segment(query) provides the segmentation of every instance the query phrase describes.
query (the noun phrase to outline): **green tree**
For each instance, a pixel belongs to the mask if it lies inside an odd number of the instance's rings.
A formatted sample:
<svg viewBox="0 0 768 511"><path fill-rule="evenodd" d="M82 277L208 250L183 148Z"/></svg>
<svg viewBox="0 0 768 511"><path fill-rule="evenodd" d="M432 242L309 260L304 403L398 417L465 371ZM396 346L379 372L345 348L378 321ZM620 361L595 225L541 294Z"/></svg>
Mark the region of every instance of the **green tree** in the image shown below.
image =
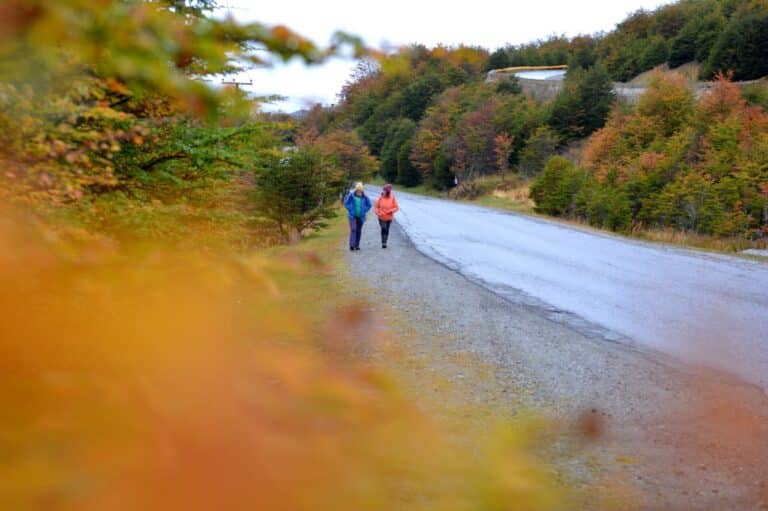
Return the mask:
<svg viewBox="0 0 768 511"><path fill-rule="evenodd" d="M528 176L532 176L542 171L546 164L555 153L560 142L556 132L548 126L540 126L527 141L521 152L518 165L519 172L524 175Z"/></svg>
<svg viewBox="0 0 768 511"><path fill-rule="evenodd" d="M703 16L695 16L690 19L672 42L670 47L669 62L670 67L674 68L692 61L704 62L708 59L711 48L722 30L722 17L714 13Z"/></svg>
<svg viewBox="0 0 768 511"><path fill-rule="evenodd" d="M768 75L768 61L765 57L768 53L768 9L733 18L714 44L702 75L706 77L712 77L719 72L733 71L733 78L737 80L747 80L759 78Z"/></svg>
<svg viewBox="0 0 768 511"><path fill-rule="evenodd" d="M613 103L615 99L612 83L605 67L601 65L597 65L586 71L578 68L568 72L563 89L558 95L552 107L549 123L565 141L587 136L603 126Z"/></svg>
<svg viewBox="0 0 768 511"><path fill-rule="evenodd" d="M642 71L654 68L655 67L666 62L669 57L669 45L667 40L661 37L656 37L651 39L642 55L640 62L640 66Z"/></svg>
<svg viewBox="0 0 768 511"><path fill-rule="evenodd" d="M487 71L506 68L512 66L511 61L508 52L503 48L499 48L490 55L485 68L486 72Z"/></svg>
<svg viewBox="0 0 768 511"><path fill-rule="evenodd" d="M508 75L510 76L505 76L497 82L495 89L497 93L504 94L518 94L522 93L522 88L519 80L516 75Z"/></svg>
<svg viewBox="0 0 768 511"><path fill-rule="evenodd" d="M421 176L418 170L411 161L410 157L412 149L412 142L409 138L398 150L397 157L397 178L396 182L404 186L411 187L418 185L421 181Z"/></svg>
<svg viewBox="0 0 768 511"><path fill-rule="evenodd" d="M398 159L401 148L412 139L416 131L416 124L410 119L402 118L392 122L387 132L386 137L381 153L381 162L380 173L388 182L396 182L398 179Z"/></svg>
<svg viewBox="0 0 768 511"><path fill-rule="evenodd" d="M418 122L423 116L424 112L434 97L444 89L444 85L440 79L436 74L429 73L418 78L402 90L402 115L414 121Z"/></svg>
<svg viewBox="0 0 768 511"><path fill-rule="evenodd" d="M326 220L335 217L338 193L345 182L345 177L322 153L320 148L312 146L301 146L292 151L267 157L256 175L257 186L256 205L261 213L275 223L283 239L287 241L308 229L323 227Z"/></svg>

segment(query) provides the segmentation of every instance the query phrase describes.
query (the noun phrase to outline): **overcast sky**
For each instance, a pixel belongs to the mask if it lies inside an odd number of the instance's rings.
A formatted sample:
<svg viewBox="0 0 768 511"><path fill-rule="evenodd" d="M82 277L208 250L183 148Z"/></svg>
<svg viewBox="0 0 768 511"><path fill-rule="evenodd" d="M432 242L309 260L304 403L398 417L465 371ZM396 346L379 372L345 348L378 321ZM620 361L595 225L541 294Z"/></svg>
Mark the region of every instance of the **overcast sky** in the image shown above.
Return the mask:
<svg viewBox="0 0 768 511"><path fill-rule="evenodd" d="M291 0L276 1L220 0L224 12L229 12L241 22L256 21L269 24L283 24L322 45L327 44L334 31L343 30L361 36L369 46L382 47L418 43L433 46L442 43L448 45L478 45L493 50L508 44L520 44L556 34L575 35L610 30L628 14L640 8L650 9L672 2L668 0L616 0L604 1L582 0L528 0L524 1L474 0L455 2L428 0L388 0L384 2L333 0ZM314 102L329 104L336 102L336 96L354 66L354 61L335 59L320 66L307 67L297 62L249 71L238 78L247 80L252 79L254 84L245 89L258 94L280 94L290 99L272 107L291 112Z"/></svg>

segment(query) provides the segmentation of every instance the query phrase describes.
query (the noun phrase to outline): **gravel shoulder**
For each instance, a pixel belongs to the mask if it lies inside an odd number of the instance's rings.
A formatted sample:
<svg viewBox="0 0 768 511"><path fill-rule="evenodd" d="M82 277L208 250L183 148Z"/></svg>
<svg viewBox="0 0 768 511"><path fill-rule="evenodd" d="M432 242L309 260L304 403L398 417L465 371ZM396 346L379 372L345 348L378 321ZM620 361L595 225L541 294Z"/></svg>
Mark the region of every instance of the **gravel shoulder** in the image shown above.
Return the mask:
<svg viewBox="0 0 768 511"><path fill-rule="evenodd" d="M551 460L569 482L589 492L602 488L621 489L627 500L644 509L768 509L768 400L762 390L721 373L685 366L665 356L585 334L548 318L543 309L511 303L418 252L395 222L392 227L388 250L381 249L375 218L365 223L360 251L352 253L340 246L349 262L349 276L373 304L384 326L392 330L402 357L388 358L386 362L418 402L438 403L444 414L471 414L479 426L532 408L546 415L556 427L551 446L543 455Z"/></svg>

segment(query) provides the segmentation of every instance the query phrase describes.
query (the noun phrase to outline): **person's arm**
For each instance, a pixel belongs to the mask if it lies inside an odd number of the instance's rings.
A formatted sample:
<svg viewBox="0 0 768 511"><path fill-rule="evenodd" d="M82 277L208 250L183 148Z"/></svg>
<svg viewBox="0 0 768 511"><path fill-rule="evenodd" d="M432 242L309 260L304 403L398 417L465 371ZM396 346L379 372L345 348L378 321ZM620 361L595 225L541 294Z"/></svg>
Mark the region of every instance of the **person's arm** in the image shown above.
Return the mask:
<svg viewBox="0 0 768 511"><path fill-rule="evenodd" d="M379 198L375 201L374 208L374 212L376 215L377 216L381 216L381 198Z"/></svg>
<svg viewBox="0 0 768 511"><path fill-rule="evenodd" d="M398 211L399 211L399 205L395 197L393 197L393 207L391 213L393 214Z"/></svg>

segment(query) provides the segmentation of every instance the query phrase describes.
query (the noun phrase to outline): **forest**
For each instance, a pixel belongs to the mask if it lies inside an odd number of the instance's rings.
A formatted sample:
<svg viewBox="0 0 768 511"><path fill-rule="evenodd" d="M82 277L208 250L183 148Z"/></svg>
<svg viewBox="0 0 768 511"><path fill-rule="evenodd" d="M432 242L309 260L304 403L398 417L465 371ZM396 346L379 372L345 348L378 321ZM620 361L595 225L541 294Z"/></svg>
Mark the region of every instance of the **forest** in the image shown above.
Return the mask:
<svg viewBox="0 0 768 511"><path fill-rule="evenodd" d="M473 47L408 47L376 63L362 63L343 89L337 107L317 110L308 123L353 128L379 161L381 178L407 186L423 185L436 190L450 190L451 197L475 197L489 192L485 177L516 180L532 184L531 195L537 212L581 220L593 225L623 232L654 228L667 228L706 235L759 239L768 231L765 116L768 105L768 86L758 79L768 75L764 56L768 51L768 2L747 0L724 1L686 0L648 11L636 11L607 33L548 39L489 51ZM568 64L564 87L552 102L538 102L524 94L515 78L486 83L487 70L518 66ZM615 81L627 81L644 73L645 94L636 104L618 101L612 87ZM712 85L698 98L692 89L693 79L709 80ZM675 68L685 64L696 72L657 72L650 70Z"/></svg>

